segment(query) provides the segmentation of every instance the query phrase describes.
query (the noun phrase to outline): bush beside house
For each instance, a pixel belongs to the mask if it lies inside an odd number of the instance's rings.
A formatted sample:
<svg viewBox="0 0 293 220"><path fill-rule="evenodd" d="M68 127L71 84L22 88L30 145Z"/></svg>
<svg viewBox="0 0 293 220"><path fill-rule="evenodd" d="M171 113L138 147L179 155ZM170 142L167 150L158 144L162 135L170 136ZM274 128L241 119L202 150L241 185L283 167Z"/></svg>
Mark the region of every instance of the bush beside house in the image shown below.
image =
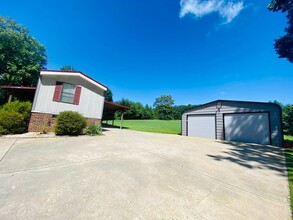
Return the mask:
<svg viewBox="0 0 293 220"><path fill-rule="evenodd" d="M25 121L26 119L27 123L29 120L32 107L32 103L28 101L24 102L22 102L17 100L12 102L4 104L1 110L1 111L16 112L20 113L24 118Z"/></svg>
<svg viewBox="0 0 293 220"><path fill-rule="evenodd" d="M80 114L78 112L68 111L63 111L65 112L60 112L60 113L57 118L55 129L55 133L58 135L69 135L76 136L80 134L82 134L84 128L86 128L87 122L85 118Z"/></svg>
<svg viewBox="0 0 293 220"><path fill-rule="evenodd" d="M23 115L19 114L21 113L4 111L2 112L0 112L0 134L17 134L24 133L26 130L26 124Z"/></svg>
<svg viewBox="0 0 293 220"><path fill-rule="evenodd" d="M30 119L31 113L32 104L29 102L21 102L17 100L17 101L12 102L4 104L0 109L0 135L15 134L19 134L24 133L28 131L28 124ZM77 112L69 111L64 111L59 114L56 121L55 132L58 135L71 135L75 136L83 133L83 129L85 129L87 125L87 119ZM99 125L92 123L87 130L88 135L94 135L101 134L102 127Z"/></svg>
<svg viewBox="0 0 293 220"><path fill-rule="evenodd" d="M23 133L27 131L28 124L30 116L30 112L32 107L31 103L27 101L28 102L13 101L15 102L6 103L0 110L0 134L18 134Z"/></svg>

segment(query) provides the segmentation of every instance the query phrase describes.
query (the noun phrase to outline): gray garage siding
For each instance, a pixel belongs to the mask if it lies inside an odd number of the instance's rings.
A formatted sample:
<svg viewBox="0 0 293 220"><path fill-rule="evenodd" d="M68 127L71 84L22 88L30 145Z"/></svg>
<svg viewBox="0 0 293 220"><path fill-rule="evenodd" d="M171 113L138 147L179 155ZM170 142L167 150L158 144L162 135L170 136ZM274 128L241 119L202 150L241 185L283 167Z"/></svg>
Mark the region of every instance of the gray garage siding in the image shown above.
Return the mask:
<svg viewBox="0 0 293 220"><path fill-rule="evenodd" d="M280 107L275 104L271 103L246 102L239 101L218 100L213 102L205 104L201 106L187 110L182 114L182 135L186 136L188 135L187 130L187 116L191 114L216 114L216 139L224 140L224 114L239 113L268 112L269 114L270 131L271 137L271 144L277 146L282 146L283 142L282 125L281 120L281 111ZM217 104L221 104L221 108L219 110L216 108Z"/></svg>

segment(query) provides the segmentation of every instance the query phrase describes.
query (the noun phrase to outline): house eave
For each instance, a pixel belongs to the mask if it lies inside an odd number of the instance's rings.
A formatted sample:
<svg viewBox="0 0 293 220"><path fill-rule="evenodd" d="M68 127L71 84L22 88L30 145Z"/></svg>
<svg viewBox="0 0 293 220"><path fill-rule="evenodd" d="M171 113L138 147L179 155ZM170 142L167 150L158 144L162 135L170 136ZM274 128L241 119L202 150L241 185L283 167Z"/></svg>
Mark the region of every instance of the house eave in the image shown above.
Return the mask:
<svg viewBox="0 0 293 220"><path fill-rule="evenodd" d="M79 77L92 84L96 86L104 91L107 91L108 89L108 88L95 80L91 78L85 74L79 71L64 71L46 70L41 70L40 75L43 76L70 76Z"/></svg>

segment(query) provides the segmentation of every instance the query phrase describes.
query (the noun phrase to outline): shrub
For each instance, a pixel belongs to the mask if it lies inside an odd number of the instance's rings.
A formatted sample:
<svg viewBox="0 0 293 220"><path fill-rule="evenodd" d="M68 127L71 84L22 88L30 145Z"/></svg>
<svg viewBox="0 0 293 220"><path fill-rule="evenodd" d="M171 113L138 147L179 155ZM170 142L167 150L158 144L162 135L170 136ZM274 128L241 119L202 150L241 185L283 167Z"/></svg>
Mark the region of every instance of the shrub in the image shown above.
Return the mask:
<svg viewBox="0 0 293 220"><path fill-rule="evenodd" d="M25 121L28 122L30 115L30 111L31 113L32 106L31 102L27 101L25 102L21 102L17 100L9 103L4 104L1 110L2 111L15 112L19 113L23 115Z"/></svg>
<svg viewBox="0 0 293 220"><path fill-rule="evenodd" d="M0 130L1 134L17 134L25 132L26 128L26 123L24 119L23 115L17 112L0 111Z"/></svg>
<svg viewBox="0 0 293 220"><path fill-rule="evenodd" d="M0 127L0 135L10 134L9 133L9 132L1 126Z"/></svg>
<svg viewBox="0 0 293 220"><path fill-rule="evenodd" d="M70 111L65 111L63 112L62 112L58 115L55 128L55 133L58 135L71 135L76 136L82 133L83 130L86 126L86 119L80 114L76 112Z"/></svg>
<svg viewBox="0 0 293 220"><path fill-rule="evenodd" d="M92 123L92 125L91 123L87 129L87 134L93 136L97 135L101 135L102 133L102 126L94 123Z"/></svg>

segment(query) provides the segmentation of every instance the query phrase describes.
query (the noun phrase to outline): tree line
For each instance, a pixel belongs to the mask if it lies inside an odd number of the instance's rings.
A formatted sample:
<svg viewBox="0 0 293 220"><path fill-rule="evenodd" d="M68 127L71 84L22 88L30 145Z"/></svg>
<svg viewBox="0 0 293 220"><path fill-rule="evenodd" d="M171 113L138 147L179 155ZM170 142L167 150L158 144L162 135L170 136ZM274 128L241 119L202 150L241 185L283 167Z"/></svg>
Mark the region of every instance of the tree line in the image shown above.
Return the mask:
<svg viewBox="0 0 293 220"><path fill-rule="evenodd" d="M277 104L281 107L282 111L282 115L283 129L285 135L293 135L293 105L291 104L286 104L286 105L280 102L275 100L275 101L271 102Z"/></svg>
<svg viewBox="0 0 293 220"><path fill-rule="evenodd" d="M174 101L171 95L162 95L156 99L152 106L148 105L149 104L143 105L142 103L129 100L130 99L124 99L124 98L119 101L116 102L116 103L129 107L129 110L128 110L123 113L123 117L126 119L149 119L172 120L179 120L181 119L181 115L183 111L190 108L195 107L195 106L190 104L188 105L174 105ZM119 112L116 112L115 116L118 120L121 116L122 112L118 111Z"/></svg>

